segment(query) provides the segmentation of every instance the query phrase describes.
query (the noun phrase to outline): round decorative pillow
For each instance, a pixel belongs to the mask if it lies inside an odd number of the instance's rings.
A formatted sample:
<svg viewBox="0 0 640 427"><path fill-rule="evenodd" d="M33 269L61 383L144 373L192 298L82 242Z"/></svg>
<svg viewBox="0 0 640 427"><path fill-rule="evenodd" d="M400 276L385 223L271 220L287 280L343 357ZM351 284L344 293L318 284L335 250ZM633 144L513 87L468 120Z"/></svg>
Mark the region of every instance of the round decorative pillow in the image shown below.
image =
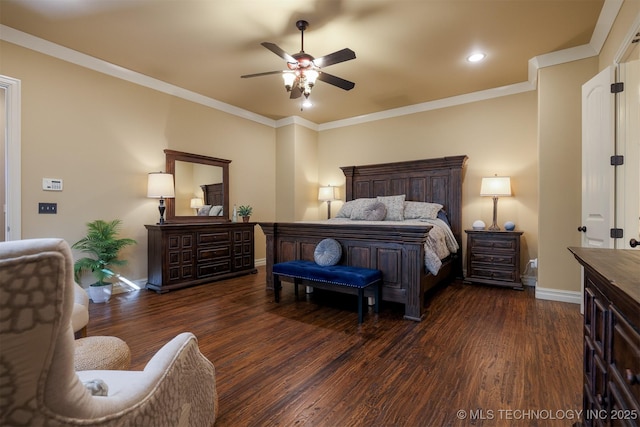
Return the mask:
<svg viewBox="0 0 640 427"><path fill-rule="evenodd" d="M381 221L385 219L387 213L387 209L384 203L377 202L367 206L364 210L364 219L370 221Z"/></svg>
<svg viewBox="0 0 640 427"><path fill-rule="evenodd" d="M340 260L342 253L342 249L340 243L333 239L325 239L319 242L314 251L314 259L317 264L321 266L329 266L336 265Z"/></svg>

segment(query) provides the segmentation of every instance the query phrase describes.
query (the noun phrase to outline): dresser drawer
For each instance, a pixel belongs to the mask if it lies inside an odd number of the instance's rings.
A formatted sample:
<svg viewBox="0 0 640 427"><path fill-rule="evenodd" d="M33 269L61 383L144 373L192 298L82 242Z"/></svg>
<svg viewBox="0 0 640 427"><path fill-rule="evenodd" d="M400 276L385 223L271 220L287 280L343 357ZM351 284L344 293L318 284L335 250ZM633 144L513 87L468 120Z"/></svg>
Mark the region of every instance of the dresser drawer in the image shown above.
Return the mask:
<svg viewBox="0 0 640 427"><path fill-rule="evenodd" d="M198 278L200 279L208 277L212 277L223 273L227 273L231 271L231 263L230 258L226 260L219 260L213 263L207 264L202 264L198 265Z"/></svg>
<svg viewBox="0 0 640 427"><path fill-rule="evenodd" d="M227 231L222 231L218 232L202 232L198 233L198 246L202 246L218 244L229 243L230 241L230 233Z"/></svg>
<svg viewBox="0 0 640 427"><path fill-rule="evenodd" d="M613 318L611 354L609 360L611 368L615 373L620 382L619 386L621 395L632 401L635 408L640 409L640 335L613 306L611 309L611 314Z"/></svg>
<svg viewBox="0 0 640 427"><path fill-rule="evenodd" d="M198 262L204 262L221 258L226 258L230 257L231 252L229 244L225 246L203 247L199 247L197 250L197 258Z"/></svg>

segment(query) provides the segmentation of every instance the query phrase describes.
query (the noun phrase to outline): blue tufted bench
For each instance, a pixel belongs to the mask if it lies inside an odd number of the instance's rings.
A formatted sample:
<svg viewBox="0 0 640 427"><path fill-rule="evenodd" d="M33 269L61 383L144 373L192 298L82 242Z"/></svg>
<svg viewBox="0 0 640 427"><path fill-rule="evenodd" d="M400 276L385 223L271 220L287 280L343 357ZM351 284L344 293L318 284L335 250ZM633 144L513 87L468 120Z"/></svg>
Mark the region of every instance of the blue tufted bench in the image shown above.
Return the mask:
<svg viewBox="0 0 640 427"><path fill-rule="evenodd" d="M277 263L273 265L274 285L275 301L278 302L281 288L280 275L294 279L294 289L296 301L298 297L298 286L304 281L312 282L310 286L323 289L358 295L358 322L362 324L363 316L362 308L365 288L370 286L374 287L375 300L374 311L378 314L382 277L381 271L373 269L341 265L321 266L312 261L295 260L286 262Z"/></svg>

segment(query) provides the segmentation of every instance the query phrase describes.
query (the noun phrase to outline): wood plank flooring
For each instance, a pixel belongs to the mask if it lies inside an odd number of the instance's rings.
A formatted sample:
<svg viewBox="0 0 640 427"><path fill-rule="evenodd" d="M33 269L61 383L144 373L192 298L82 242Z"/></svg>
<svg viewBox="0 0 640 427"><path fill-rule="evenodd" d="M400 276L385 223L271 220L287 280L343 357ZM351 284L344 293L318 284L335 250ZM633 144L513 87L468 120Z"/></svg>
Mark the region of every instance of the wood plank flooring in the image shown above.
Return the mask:
<svg viewBox="0 0 640 427"><path fill-rule="evenodd" d="M265 290L264 266L256 274L162 294L144 290L114 296L108 304L91 304L88 335L114 335L126 340L132 351L132 369L140 370L162 345L184 330L196 334L202 353L215 364L219 397L219 417L215 426L366 426L395 427L450 426L570 426L576 419L557 419L572 416L582 407L582 319L578 305L535 299L531 287L524 291L453 283L429 296L427 319L419 323L402 319L402 306L385 303L377 316L370 307L363 324L358 327L356 296L318 292L295 301L292 286L285 282L280 304L273 303L273 293Z"/></svg>

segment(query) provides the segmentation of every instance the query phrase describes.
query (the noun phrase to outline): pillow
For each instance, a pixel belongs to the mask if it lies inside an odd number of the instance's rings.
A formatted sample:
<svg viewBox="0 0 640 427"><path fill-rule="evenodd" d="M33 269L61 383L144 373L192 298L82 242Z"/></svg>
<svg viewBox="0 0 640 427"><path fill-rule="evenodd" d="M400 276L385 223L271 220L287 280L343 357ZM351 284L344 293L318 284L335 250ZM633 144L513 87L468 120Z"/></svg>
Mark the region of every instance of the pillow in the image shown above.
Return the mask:
<svg viewBox="0 0 640 427"><path fill-rule="evenodd" d="M440 204L424 202L406 201L404 204L404 219L436 219L439 211L443 206Z"/></svg>
<svg viewBox="0 0 640 427"><path fill-rule="evenodd" d="M219 216L223 209L223 206L219 205L215 205L217 206L211 206L208 216Z"/></svg>
<svg viewBox="0 0 640 427"><path fill-rule="evenodd" d="M359 218L350 218L354 220L360 219L367 221L382 221L387 214L387 207L382 203L378 202L374 202L365 207L362 211L362 218L358 217Z"/></svg>
<svg viewBox="0 0 640 427"><path fill-rule="evenodd" d="M321 266L329 266L336 265L340 260L342 253L342 249L340 243L333 239L324 239L319 242L314 251L314 259L317 264Z"/></svg>
<svg viewBox="0 0 640 427"><path fill-rule="evenodd" d="M353 206L350 217L352 219L364 219L365 213L364 215L364 210L368 208L371 205L377 202L377 198L361 198L353 200Z"/></svg>
<svg viewBox="0 0 640 427"><path fill-rule="evenodd" d="M404 221L404 207L405 197L404 193L403 195L391 196L378 196L377 200L385 204L387 213L385 219L387 221Z"/></svg>
<svg viewBox="0 0 640 427"><path fill-rule="evenodd" d="M447 214L445 210L442 209L438 211L437 218L441 220L446 223L449 227L451 227Z"/></svg>
<svg viewBox="0 0 640 427"><path fill-rule="evenodd" d="M211 205L204 205L198 210L197 215L200 216L208 216L211 208Z"/></svg>
<svg viewBox="0 0 640 427"><path fill-rule="evenodd" d="M338 218L350 218L353 208L355 205L355 200L353 200L344 203L338 212L335 217Z"/></svg>

